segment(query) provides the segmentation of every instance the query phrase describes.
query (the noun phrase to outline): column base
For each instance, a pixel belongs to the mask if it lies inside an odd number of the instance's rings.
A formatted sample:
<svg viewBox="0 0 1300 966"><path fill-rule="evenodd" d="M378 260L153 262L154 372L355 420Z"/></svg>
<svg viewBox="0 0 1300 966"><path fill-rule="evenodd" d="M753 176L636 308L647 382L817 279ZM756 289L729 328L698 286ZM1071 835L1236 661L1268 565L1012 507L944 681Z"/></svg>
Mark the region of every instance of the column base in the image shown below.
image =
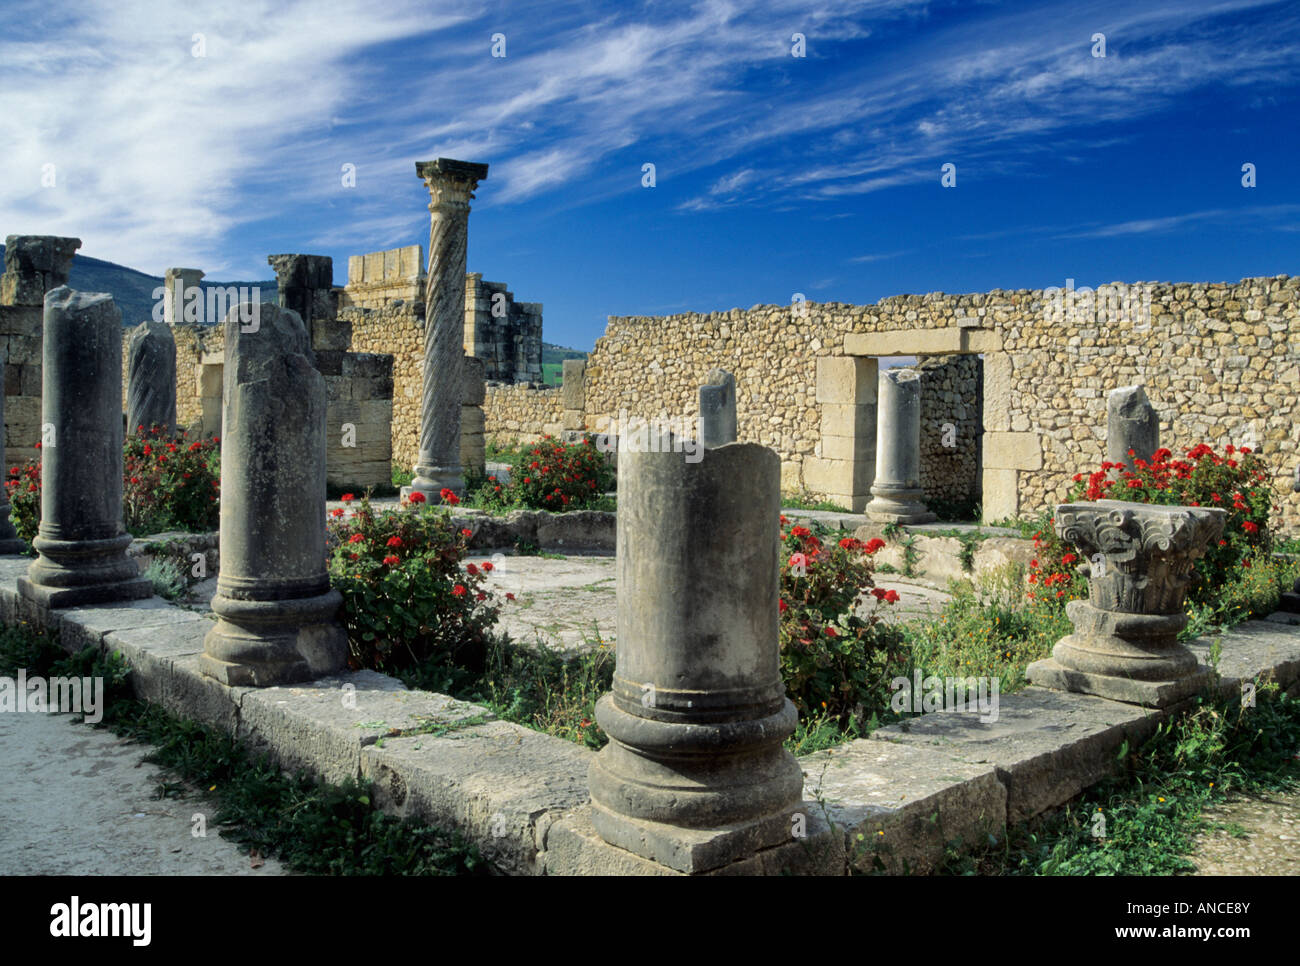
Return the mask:
<svg viewBox="0 0 1300 966"><path fill-rule="evenodd" d="M1154 708L1164 708L1193 696L1208 687L1213 677L1213 669L1200 665L1191 673L1183 677L1164 681L1144 680L1077 670L1065 667L1050 657L1030 664L1025 674L1031 684L1057 690L1093 695L1119 702Z"/></svg>
<svg viewBox="0 0 1300 966"><path fill-rule="evenodd" d="M154 596L152 584L148 579L140 577L119 581L71 587L60 587L37 583L28 577L24 576L17 579L17 588L20 595L49 609L83 606L97 604L146 599Z"/></svg>
<svg viewBox="0 0 1300 966"><path fill-rule="evenodd" d="M903 525L914 525L935 522L938 516L927 509L922 500L923 493L916 489L895 489L887 487L872 486L873 499L862 510L871 521L881 523L893 523Z"/></svg>
<svg viewBox="0 0 1300 966"><path fill-rule="evenodd" d="M465 482L461 465L445 466L436 466L425 464L417 464L413 469L415 476L410 485L401 488L400 493L402 499L408 498L411 492L422 492L428 504L435 505L441 502L441 490L446 489L452 490L458 497L463 497L465 492Z"/></svg>
<svg viewBox="0 0 1300 966"><path fill-rule="evenodd" d="M17 586L21 595L49 609L144 599L153 596L152 583L139 574L138 565L124 553L133 539L129 534L97 539L69 540L47 537L38 532L32 544L39 555L29 568L28 573L18 579Z"/></svg>
<svg viewBox="0 0 1300 966"><path fill-rule="evenodd" d="M338 592L332 589L324 594L307 598L254 601L230 598L219 593L213 598L212 607L220 620L204 638L204 651L199 660L202 672L229 686L263 687L303 682L338 672L346 665L348 650L346 631L335 619L343 600Z"/></svg>
<svg viewBox="0 0 1300 966"><path fill-rule="evenodd" d="M697 873L741 860L757 852L792 842L797 828L808 824L806 815L799 819L803 772L781 742L798 720L791 702L785 698L776 712L756 719L722 722L657 720L625 712L608 693L596 705L597 718L611 740L590 765L588 781L593 803L592 824L608 843L682 872Z"/></svg>

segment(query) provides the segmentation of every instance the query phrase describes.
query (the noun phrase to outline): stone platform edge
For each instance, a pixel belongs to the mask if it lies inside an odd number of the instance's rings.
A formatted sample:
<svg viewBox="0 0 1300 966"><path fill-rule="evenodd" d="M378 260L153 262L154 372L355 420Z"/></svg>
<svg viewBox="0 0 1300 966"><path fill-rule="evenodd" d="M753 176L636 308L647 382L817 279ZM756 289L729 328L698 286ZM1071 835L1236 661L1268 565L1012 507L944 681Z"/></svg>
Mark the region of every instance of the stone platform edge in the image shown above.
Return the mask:
<svg viewBox="0 0 1300 966"><path fill-rule="evenodd" d="M91 646L121 655L131 669L135 694L185 718L220 728L289 769L303 769L326 781L371 780L375 805L394 816L461 831L497 871L508 874L680 874L604 843L591 827L587 771L594 751L494 717L487 709L443 695L409 690L396 679L371 671L349 672L296 687L230 688L200 674L197 660L212 619L156 598L119 604L47 611L16 593L16 578L26 571L31 558L0 556L0 621L50 629L69 652ZM1165 714L1089 696L1031 688L1002 698L999 722L983 722L973 713L930 714L882 729L870 737L798 759L805 773L804 838L720 870L717 874L846 873L851 865L862 872L925 873L937 867L950 841L974 842L1067 801L1113 770L1120 743L1150 734ZM1224 635L1221 689L1239 691L1242 680L1272 676L1294 692L1300 691L1300 628L1254 620ZM1199 642L1192 648L1204 657L1209 643Z"/></svg>

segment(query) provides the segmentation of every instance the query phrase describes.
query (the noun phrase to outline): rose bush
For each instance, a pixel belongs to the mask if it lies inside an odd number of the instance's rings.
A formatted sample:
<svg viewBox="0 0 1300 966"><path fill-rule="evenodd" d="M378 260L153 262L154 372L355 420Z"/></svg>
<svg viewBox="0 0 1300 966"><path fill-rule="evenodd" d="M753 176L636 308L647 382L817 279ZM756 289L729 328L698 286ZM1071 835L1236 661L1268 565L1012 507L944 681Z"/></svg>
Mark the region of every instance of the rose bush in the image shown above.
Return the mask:
<svg viewBox="0 0 1300 966"><path fill-rule="evenodd" d="M812 714L836 716L842 723L863 716L864 711L888 707L889 681L907 667L907 655L900 636L879 621L878 607L898 601L898 593L874 587L872 555L885 545L879 538L865 542L849 537L826 543L824 530L817 533L802 525L785 529L788 521L782 516L782 555L779 635L782 671L789 696L803 717Z"/></svg>
<svg viewBox="0 0 1300 966"><path fill-rule="evenodd" d="M509 485L502 484L495 476L489 476L478 492L478 504L490 508L523 507L560 512L591 508L599 503L606 491L614 486L615 474L605 455L597 449L592 437L585 437L581 443L564 444L547 434L537 444L523 447L513 460Z"/></svg>
<svg viewBox="0 0 1300 966"><path fill-rule="evenodd" d="M1111 499L1152 504L1221 508L1227 511L1223 536L1196 564L1198 580L1189 592L1194 600L1203 600L1218 586L1237 578L1243 565L1254 557L1268 554L1272 549L1271 514L1275 510L1269 470L1264 460L1248 448L1227 444L1221 454L1204 442L1186 451L1186 459L1176 459L1168 448L1158 449L1148 460L1134 455L1134 471L1120 463L1104 462L1096 472L1075 474L1069 500Z"/></svg>
<svg viewBox="0 0 1300 966"><path fill-rule="evenodd" d="M169 530L208 532L218 528L220 499L220 437L194 440L183 430L170 437L158 425L145 430L142 426L124 442L123 515L127 531L137 536ZM41 475L39 459L9 469L6 485L13 510L11 517L20 536L29 541L36 535L40 517Z"/></svg>
<svg viewBox="0 0 1300 966"><path fill-rule="evenodd" d="M343 596L350 651L350 667L393 672L431 664L455 666L473 671L483 670L490 632L498 617L498 608L491 593L483 588L492 563L464 564L469 531L454 527L447 507L429 507L420 493L413 494L405 509L377 512L366 497L355 505L351 494L343 495L353 514L337 508L326 523L330 581Z"/></svg>

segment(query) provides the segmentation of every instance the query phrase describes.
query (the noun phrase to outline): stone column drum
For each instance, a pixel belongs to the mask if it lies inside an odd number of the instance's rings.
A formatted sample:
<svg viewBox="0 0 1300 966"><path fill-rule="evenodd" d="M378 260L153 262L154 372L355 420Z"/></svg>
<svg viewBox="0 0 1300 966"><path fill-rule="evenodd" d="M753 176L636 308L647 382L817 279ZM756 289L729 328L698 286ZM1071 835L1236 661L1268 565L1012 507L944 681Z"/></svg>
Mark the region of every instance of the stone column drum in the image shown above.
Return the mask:
<svg viewBox="0 0 1300 966"><path fill-rule="evenodd" d="M1134 471L1134 459L1141 459L1148 462L1159 447L1159 418L1141 385L1116 388L1107 395L1107 461L1114 463L1124 463L1130 471ZM1135 456L1127 455L1131 448ZM1118 473L1112 473L1112 478L1117 478Z"/></svg>
<svg viewBox="0 0 1300 966"><path fill-rule="evenodd" d="M123 429L121 415L121 315L109 294L77 292L63 285L46 294L44 306L42 475L41 522L32 546L40 555L17 585L21 595L52 608L152 597L151 583L139 575L137 564L125 554L132 539L123 526Z"/></svg>
<svg viewBox="0 0 1300 966"><path fill-rule="evenodd" d="M1223 509L1152 505L1104 500L1058 506L1055 521L1056 533L1084 557L1079 571L1088 578L1089 599L1071 601L1066 607L1075 631L1056 644L1051 658L1031 664L1026 673L1033 684L1160 708L1192 695L1206 683L1210 670L1199 666L1195 655L1176 639L1189 620L1183 609L1186 591L1194 576L1193 565L1222 534L1226 513Z"/></svg>
<svg viewBox="0 0 1300 966"><path fill-rule="evenodd" d="M142 323L131 333L128 349L127 434L147 434L158 425L168 437L176 434L176 349L171 327L151 320Z"/></svg>
<svg viewBox="0 0 1300 966"><path fill-rule="evenodd" d="M20 554L26 550L26 543L18 535L10 517L12 508L9 500L7 487L0 485L0 554ZM7 470L4 434L4 410L5 394L0 386L0 470Z"/></svg>
<svg viewBox="0 0 1300 966"><path fill-rule="evenodd" d="M617 549L617 662L612 691L597 702L596 718L611 740L591 765L592 824L606 842L684 872L708 871L772 847L791 844L792 815L801 810L802 778L798 764L781 743L796 728L796 710L787 698L779 669L779 459L773 451L754 444L734 444L710 450L706 460L688 464L681 453L626 451L620 455Z"/></svg>
<svg viewBox="0 0 1300 966"><path fill-rule="evenodd" d="M463 387L462 367L465 318L465 284L468 218L477 183L487 177L488 165L441 158L430 162L417 162L416 169L430 193L431 228L427 277L425 347L419 452L411 485L402 489L403 498L418 490L433 504L443 488L463 494L464 482L460 456L461 411Z"/></svg>
<svg viewBox="0 0 1300 966"><path fill-rule="evenodd" d="M704 384L699 387L699 442L708 449L737 441L736 393L734 377L726 370L714 369L708 373Z"/></svg>
<svg viewBox="0 0 1300 966"><path fill-rule="evenodd" d="M222 498L220 514L220 573L212 608L219 621L205 637L202 671L230 686L266 686L307 680L341 670L347 657L346 633L338 619L342 598L327 580L325 538L326 460L326 391L323 377L313 366L308 334L297 313L266 303L261 305L257 331L241 331L239 305L226 316L222 442Z"/></svg>
<svg viewBox="0 0 1300 966"><path fill-rule="evenodd" d="M932 522L937 516L926 509L920 482L920 406L921 374L914 369L894 368L879 372L875 481L871 487L872 499L864 511L870 520L883 523L916 524Z"/></svg>

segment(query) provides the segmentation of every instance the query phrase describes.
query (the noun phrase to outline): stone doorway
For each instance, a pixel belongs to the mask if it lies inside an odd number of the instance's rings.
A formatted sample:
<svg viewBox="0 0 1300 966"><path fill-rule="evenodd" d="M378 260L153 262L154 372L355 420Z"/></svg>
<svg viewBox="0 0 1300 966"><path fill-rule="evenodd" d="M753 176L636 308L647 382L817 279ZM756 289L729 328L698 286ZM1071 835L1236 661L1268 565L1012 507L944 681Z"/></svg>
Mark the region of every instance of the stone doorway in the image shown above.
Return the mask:
<svg viewBox="0 0 1300 966"><path fill-rule="evenodd" d="M219 353L204 355L199 367L198 384L200 400L200 436L204 438L221 435L222 425L222 405L224 370L224 355Z"/></svg>
<svg viewBox="0 0 1300 966"><path fill-rule="evenodd" d="M1042 469L1042 445L1037 432L1010 430L1009 417L1012 365L999 333L973 324L938 328L845 335L843 355L818 358L816 397L821 413L821 437L818 455L805 461L804 482L808 488L859 513L870 500L876 457L875 431L877 383L881 360L906 355L914 358L972 356L983 360L977 366L981 391L979 420L981 424L975 461L983 520L995 520L1018 516L1020 473Z"/></svg>

